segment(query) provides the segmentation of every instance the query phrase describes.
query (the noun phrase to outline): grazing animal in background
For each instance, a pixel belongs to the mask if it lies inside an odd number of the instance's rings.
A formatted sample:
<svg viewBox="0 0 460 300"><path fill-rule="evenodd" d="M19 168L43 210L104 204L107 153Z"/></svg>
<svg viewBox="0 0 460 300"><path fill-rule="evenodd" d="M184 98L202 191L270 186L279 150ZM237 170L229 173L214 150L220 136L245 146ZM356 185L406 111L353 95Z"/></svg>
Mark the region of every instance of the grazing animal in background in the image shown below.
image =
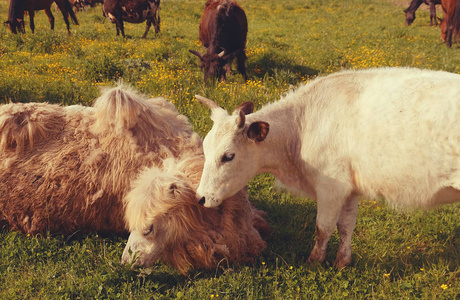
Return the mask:
<svg viewBox="0 0 460 300"><path fill-rule="evenodd" d="M146 29L142 38L146 38L147 35L152 24L153 24L156 33L160 32L160 0L105 0L102 5L104 14L112 23L116 24L117 36L118 36L121 30L122 37L125 37L124 26L124 21L131 23L142 23L146 20Z"/></svg>
<svg viewBox="0 0 460 300"><path fill-rule="evenodd" d="M77 11L80 11L86 8L87 6L94 7L99 3L103 4L103 0L69 0L72 5L74 6Z"/></svg>
<svg viewBox="0 0 460 300"><path fill-rule="evenodd" d="M266 245L261 236L266 235L269 231L268 225L262 217L261 212L255 209L249 202L246 190L242 190L226 200L221 209L207 209L197 203L195 196L196 188L199 182L204 162L204 155L196 157L185 157L179 160L165 159L162 169L153 167L144 170L133 183L133 187L125 198L126 213L125 218L131 233L122 257L122 264L133 263L146 267L150 266L159 259L168 262L185 274L190 267L211 268L217 266L223 259L230 263L251 261L260 254Z"/></svg>
<svg viewBox="0 0 460 300"><path fill-rule="evenodd" d="M405 68L382 68L357 71L345 71L316 79L283 97L280 101L272 103L252 114L252 103L245 103L231 115L212 101L200 96L196 97L211 109L214 125L203 141L205 164L197 195L200 203L207 207L217 206L244 186L254 175L265 172L273 173L283 184L316 200L318 209L316 222L317 234L315 245L308 260L322 262L325 258L328 241L336 226L340 239L336 263L339 269L351 264L351 240L356 221L358 206L358 196L373 198L384 198L393 206L423 208L460 201L460 100L460 75L446 72Z"/></svg>
<svg viewBox="0 0 460 300"><path fill-rule="evenodd" d="M160 259L184 272L192 267L216 267L219 258L227 258L232 262L249 261L266 247L258 231L266 232L268 227L259 210L251 209L244 189L228 201L234 204L220 210L206 209L199 206L195 199L195 190L199 180L204 162L201 139L192 130L187 118L179 113L171 103L162 98L149 99L126 87L122 86L105 91L95 102L93 108L76 105L66 107L42 103L0 105L0 194L0 224L10 229L32 234L58 233L66 235L81 234L92 231L103 233L126 233L128 227L136 233L143 230L141 220L155 225L155 234L148 235L149 241L158 246L155 252L140 255L150 263ZM184 246L196 247L196 251L184 253ZM135 207L143 207L146 211L136 211ZM225 252L226 244L233 253ZM235 217L235 211L245 218ZM153 259L147 260L148 255L154 255ZM199 239L194 231L201 233ZM125 217L125 206L129 213ZM164 177L174 181L169 183Z"/></svg>
<svg viewBox="0 0 460 300"><path fill-rule="evenodd" d="M237 69L247 81L248 78L246 73L245 62L247 58L245 51L248 27L247 19L244 11L235 1L229 0L208 0L205 5L205 9L200 22L199 29L199 37L202 44L207 50L205 54L192 50L188 50L200 59L201 69L204 70L204 78L206 82L211 77L215 77L219 80L226 79L226 74L230 72L232 63L235 58L237 59Z"/></svg>
<svg viewBox="0 0 460 300"><path fill-rule="evenodd" d="M68 0L11 0L9 8L8 19L5 23L13 34L19 33L25 33L24 18L24 12L28 12L29 16L31 30L33 34L35 30L35 25L34 21L35 11L44 10L48 17L52 30L54 30L54 23L55 19L51 11L51 6L53 2L55 2L62 14L67 27L68 32L70 33L70 25L68 19L69 14L75 24L79 25L78 21L70 3Z"/></svg>
<svg viewBox="0 0 460 300"><path fill-rule="evenodd" d="M456 43L458 39L458 36L460 28L460 0L442 0L443 19L440 24L441 32L441 40L446 43L447 47L451 47L452 43Z"/></svg>
<svg viewBox="0 0 460 300"><path fill-rule="evenodd" d="M406 17L405 24L408 26L412 24L415 19L415 14L416 10L420 7L420 5L424 3L424 4L429 5L430 9L430 25L433 26L437 26L438 24L436 16L436 5L441 4L441 0L412 0L408 8L404 10Z"/></svg>

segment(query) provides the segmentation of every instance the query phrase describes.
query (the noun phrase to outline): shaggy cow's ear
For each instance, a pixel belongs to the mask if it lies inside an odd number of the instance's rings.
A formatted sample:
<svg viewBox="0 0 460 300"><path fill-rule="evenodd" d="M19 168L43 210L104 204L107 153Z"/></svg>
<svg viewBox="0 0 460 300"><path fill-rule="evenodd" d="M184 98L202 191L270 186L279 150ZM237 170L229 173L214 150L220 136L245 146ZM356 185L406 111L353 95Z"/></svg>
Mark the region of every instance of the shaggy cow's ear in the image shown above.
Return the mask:
<svg viewBox="0 0 460 300"><path fill-rule="evenodd" d="M265 139L269 132L269 124L266 122L258 121L260 122L255 122L250 125L247 134L248 137L256 142L261 142Z"/></svg>

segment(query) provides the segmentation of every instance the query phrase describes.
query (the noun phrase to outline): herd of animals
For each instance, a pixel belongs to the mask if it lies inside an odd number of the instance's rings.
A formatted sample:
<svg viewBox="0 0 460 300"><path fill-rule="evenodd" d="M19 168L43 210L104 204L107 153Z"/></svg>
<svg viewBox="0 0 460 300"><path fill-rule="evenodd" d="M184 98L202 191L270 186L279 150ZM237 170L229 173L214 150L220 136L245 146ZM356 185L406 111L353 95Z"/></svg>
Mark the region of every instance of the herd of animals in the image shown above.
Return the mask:
<svg viewBox="0 0 460 300"><path fill-rule="evenodd" d="M384 198L395 207L427 208L460 200L460 74L409 68L379 68L359 71L344 71L310 81L256 112L251 102L244 102L231 114L210 99L197 95L197 99L209 108L214 125L203 140L193 131L187 118L179 113L171 102L163 98L149 98L123 84L104 91L91 108L79 105L65 106L41 103L12 103L0 106L0 226L30 234L51 232L67 235L82 234L93 231L129 235L121 263L149 266L160 260L186 273L193 268L214 268L224 260L233 263L250 262L264 251L270 230L263 213L249 203L246 184L256 174L268 172L274 174L290 191L317 200L316 241L307 262L324 262L328 241L336 227L340 238L335 265L340 269L352 263L351 243L358 210L358 197ZM212 76L223 79L230 70L231 63L236 57L239 71L245 79L247 20L243 10L234 0L207 0L200 24L200 39L208 52L189 51L200 59L206 80ZM104 14L117 24L117 32L124 33L122 20L134 22L133 13L126 17L127 7L106 0L103 4ZM9 25L13 32L24 31L23 18L27 0L11 0ZM137 16L150 17L144 37L152 23L159 30L159 0L148 0L148 9L143 5ZM446 22L446 38L456 36L455 21ZM406 17L409 25L415 17L408 9ZM422 1L414 1L410 8L417 8ZM458 12L454 6L452 17Z"/></svg>

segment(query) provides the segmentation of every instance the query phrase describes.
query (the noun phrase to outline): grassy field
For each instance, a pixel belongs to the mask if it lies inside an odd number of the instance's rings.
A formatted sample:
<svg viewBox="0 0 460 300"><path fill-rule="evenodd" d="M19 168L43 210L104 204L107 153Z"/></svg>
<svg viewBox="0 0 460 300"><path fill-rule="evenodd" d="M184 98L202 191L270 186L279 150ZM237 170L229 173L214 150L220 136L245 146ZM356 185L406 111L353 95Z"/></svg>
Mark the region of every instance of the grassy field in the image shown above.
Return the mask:
<svg viewBox="0 0 460 300"><path fill-rule="evenodd" d="M339 70L388 66L407 66L444 70L460 74L460 50L457 45L449 49L439 41L440 29L429 26L429 11L420 9L412 26L405 28L403 9L408 6L408 0L239 0L249 20L247 69L250 79L246 84L239 74L230 75L227 82L204 85L197 58L189 53L188 49L200 50L198 26L205 0L163 0L161 6L161 33L155 36L153 28L146 39L140 39L145 29L143 24L126 24L126 38L116 37L114 25L104 20L100 6L77 14L81 26L72 26L68 36L60 13L56 12L56 25L53 33L43 11L36 14L36 34L32 35L26 18L26 35L12 35L5 26L0 27L0 99L1 103L35 101L68 104L80 103L90 105L98 95L100 86L112 85L121 78L147 95L167 97L189 118L198 134L204 136L211 126L208 111L192 98L194 94L200 94L215 100L230 110L243 101L253 100L258 108L265 103L276 100L286 91L317 76L325 75ZM189 299L460 299L460 231L459 222L460 205L452 205L428 211L400 212L387 208L384 201L361 200L358 219L353 241L353 267L338 271L332 267L338 245L338 235L332 236L326 261L323 265L310 266L305 263L314 244L316 203L273 191L273 176L262 175L249 182L250 200L259 208L266 211L272 230L266 251L250 265L224 265L214 270L194 270L187 277L160 263L148 269L129 270L119 264L126 237L90 235L70 238L52 235L28 236L0 229L0 299L140 299L144 298L161 299L180 298ZM8 1L0 0L0 20L7 20Z"/></svg>

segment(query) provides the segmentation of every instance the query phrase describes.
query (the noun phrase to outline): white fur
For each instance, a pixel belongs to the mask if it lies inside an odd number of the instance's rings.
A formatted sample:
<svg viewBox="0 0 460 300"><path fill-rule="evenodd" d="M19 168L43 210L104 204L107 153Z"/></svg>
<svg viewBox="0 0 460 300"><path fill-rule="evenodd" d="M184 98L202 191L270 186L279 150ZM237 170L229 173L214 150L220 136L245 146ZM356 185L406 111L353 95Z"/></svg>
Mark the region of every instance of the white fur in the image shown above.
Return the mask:
<svg viewBox="0 0 460 300"><path fill-rule="evenodd" d="M224 199L237 191L256 174L267 172L273 173L283 184L304 192L318 202L317 223L317 241L308 261L324 261L328 239L337 225L341 240L336 262L342 268L351 262L351 237L356 221L358 196L383 197L394 206L424 208L460 200L460 75L445 72L403 68L382 68L358 71L346 71L319 78L289 93L280 100L244 117L236 111L230 116L221 108L213 108L212 115L214 125L204 141L205 165L197 196L205 201L204 206L218 206ZM269 133L263 141L257 142L248 137L249 125L262 120L270 125ZM222 155L231 153L236 155L231 162L222 162ZM242 120L246 123L242 129L236 125Z"/></svg>

